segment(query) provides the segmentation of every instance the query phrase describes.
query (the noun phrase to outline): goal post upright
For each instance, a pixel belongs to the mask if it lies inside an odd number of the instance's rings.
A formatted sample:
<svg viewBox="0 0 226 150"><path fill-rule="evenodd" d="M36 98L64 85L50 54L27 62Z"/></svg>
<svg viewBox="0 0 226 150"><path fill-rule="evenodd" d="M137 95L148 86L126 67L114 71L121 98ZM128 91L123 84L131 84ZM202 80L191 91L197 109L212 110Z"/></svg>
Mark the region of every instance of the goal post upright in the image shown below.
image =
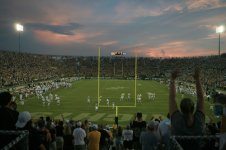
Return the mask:
<svg viewBox="0 0 226 150"><path fill-rule="evenodd" d="M121 67L122 74L122 78L124 75L124 70L123 66L124 68L123 64L123 60L121 60L122 64L122 69Z"/></svg>
<svg viewBox="0 0 226 150"><path fill-rule="evenodd" d="M135 73L134 80L135 84L134 85L134 91L135 95L134 93L135 106L136 108L137 100L136 102L137 92L137 53L135 56L135 66L134 75Z"/></svg>
<svg viewBox="0 0 226 150"><path fill-rule="evenodd" d="M118 106L116 106L116 112L115 116L118 117Z"/></svg>
<svg viewBox="0 0 226 150"><path fill-rule="evenodd" d="M98 48L98 79L97 77L98 81L98 106L99 108L100 98L100 48Z"/></svg>

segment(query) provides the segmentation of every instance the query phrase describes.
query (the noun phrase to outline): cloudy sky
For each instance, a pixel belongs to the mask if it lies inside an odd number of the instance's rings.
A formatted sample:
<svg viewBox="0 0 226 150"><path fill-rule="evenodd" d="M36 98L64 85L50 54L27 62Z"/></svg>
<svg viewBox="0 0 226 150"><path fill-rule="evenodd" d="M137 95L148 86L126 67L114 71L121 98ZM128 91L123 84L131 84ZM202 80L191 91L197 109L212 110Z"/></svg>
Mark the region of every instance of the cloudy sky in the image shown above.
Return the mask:
<svg viewBox="0 0 226 150"><path fill-rule="evenodd" d="M226 0L1 0L0 9L0 50L5 50L18 51L18 32L15 31L15 23L20 23L24 25L24 31L21 35L21 51L35 53L61 55L86 56L96 56L98 47L101 47L101 55L109 56L111 51L120 50L124 52L129 56L134 56L136 52L137 56L156 57L175 57L212 55L218 53L218 36L215 31L217 25L226 25ZM226 32L221 35L221 52L226 54Z"/></svg>

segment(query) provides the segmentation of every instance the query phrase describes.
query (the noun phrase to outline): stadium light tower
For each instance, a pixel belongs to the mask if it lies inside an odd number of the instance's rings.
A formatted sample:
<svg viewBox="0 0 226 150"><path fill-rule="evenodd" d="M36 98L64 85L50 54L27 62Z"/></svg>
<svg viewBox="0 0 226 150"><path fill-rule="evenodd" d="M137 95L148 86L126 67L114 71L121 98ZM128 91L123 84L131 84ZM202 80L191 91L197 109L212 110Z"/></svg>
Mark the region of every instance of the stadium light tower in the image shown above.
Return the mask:
<svg viewBox="0 0 226 150"><path fill-rule="evenodd" d="M219 26L216 28L216 33L220 34L219 35L219 46L218 44L219 48L218 46L219 50L218 48L219 56L221 55L220 50L221 49L220 44L221 44L220 41L221 43L220 39L221 35L220 37L221 33L225 32L223 31L225 30L223 25Z"/></svg>
<svg viewBox="0 0 226 150"><path fill-rule="evenodd" d="M23 25L22 25L18 23L15 25L16 30L19 34L19 43L18 41L19 45L19 53L20 51L20 33L23 32L24 28L23 30Z"/></svg>

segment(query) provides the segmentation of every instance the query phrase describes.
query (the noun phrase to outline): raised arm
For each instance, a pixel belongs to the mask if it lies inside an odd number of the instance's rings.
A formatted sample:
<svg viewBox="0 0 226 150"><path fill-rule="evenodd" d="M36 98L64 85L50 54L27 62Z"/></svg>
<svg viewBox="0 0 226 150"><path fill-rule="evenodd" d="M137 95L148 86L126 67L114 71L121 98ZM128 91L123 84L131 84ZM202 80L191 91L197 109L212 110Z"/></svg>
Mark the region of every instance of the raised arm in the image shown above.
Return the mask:
<svg viewBox="0 0 226 150"><path fill-rule="evenodd" d="M178 76L179 75L179 71L177 70L176 70L172 72L170 81L169 90L169 109L170 117L175 111L179 110L178 109L176 101L176 93L175 80Z"/></svg>
<svg viewBox="0 0 226 150"><path fill-rule="evenodd" d="M201 69L197 68L195 70L194 76L193 76L195 80L196 87L197 99L197 110L198 110L204 113L204 99L203 92L200 80L200 70Z"/></svg>

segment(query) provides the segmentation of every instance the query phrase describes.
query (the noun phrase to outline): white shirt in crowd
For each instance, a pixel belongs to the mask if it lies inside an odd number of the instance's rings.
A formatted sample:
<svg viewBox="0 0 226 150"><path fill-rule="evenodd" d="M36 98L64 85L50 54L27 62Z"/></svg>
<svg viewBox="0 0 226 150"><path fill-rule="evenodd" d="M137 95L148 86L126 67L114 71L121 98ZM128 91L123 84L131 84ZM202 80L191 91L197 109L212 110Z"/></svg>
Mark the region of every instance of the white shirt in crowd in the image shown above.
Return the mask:
<svg viewBox="0 0 226 150"><path fill-rule="evenodd" d="M158 130L160 134L161 132L161 135L170 135L170 127L171 123L170 119L167 118L165 119L159 123Z"/></svg>
<svg viewBox="0 0 226 150"><path fill-rule="evenodd" d="M126 141L132 141L133 139L133 130L129 129L124 129L122 133L123 140Z"/></svg>
<svg viewBox="0 0 226 150"><path fill-rule="evenodd" d="M73 132L74 141L74 145L85 145L84 137L85 138L86 137L86 133L85 130L80 127L76 128L75 128Z"/></svg>

